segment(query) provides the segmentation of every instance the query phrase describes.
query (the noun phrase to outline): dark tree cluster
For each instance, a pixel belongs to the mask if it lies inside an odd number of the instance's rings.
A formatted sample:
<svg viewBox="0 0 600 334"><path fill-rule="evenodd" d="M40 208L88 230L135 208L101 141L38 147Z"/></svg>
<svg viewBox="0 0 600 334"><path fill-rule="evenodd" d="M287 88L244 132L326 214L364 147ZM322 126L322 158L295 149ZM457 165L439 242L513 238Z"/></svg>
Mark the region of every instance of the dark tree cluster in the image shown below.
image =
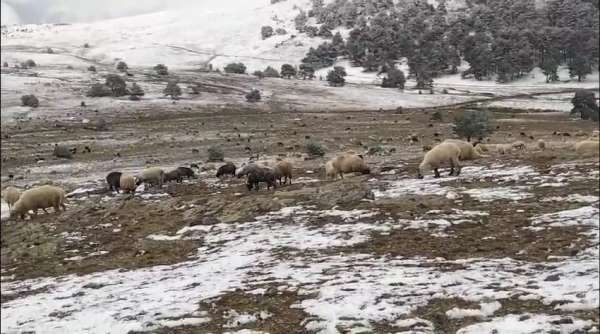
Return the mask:
<svg viewBox="0 0 600 334"><path fill-rule="evenodd" d="M448 73L457 73L461 58L468 62L469 68L462 73L462 77L473 77L479 80L495 77L498 82L506 82L523 77L536 66L541 68L548 82L559 80L557 70L560 65L568 66L570 77L582 81L598 65L599 49L599 14L597 1L581 0L551 0L537 7L534 0L469 0L465 10L449 13L444 0L439 0L437 6L430 5L427 0L401 1L334 0L326 5L322 0L313 0L312 8L307 14L303 12L296 19L305 33L307 17L314 17L320 26L309 33L328 38L330 32L339 27L351 29L347 40L339 43L341 36L333 35L332 41L310 49L302 62L318 68L331 66L336 57L346 54L354 65L361 66L367 71L380 71L404 57L409 61L409 77L416 79L418 88L429 88L437 75Z"/></svg>

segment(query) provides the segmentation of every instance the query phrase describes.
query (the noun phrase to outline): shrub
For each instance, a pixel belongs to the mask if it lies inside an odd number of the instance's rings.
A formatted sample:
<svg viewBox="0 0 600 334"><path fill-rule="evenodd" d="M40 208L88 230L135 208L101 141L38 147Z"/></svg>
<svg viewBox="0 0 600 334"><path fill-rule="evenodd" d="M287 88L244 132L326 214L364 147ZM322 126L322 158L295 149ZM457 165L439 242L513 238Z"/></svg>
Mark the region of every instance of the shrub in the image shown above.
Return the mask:
<svg viewBox="0 0 600 334"><path fill-rule="evenodd" d="M484 111L471 110L467 110L457 117L455 119L453 127L454 133L463 138L466 138L468 142L474 137L485 137L493 132L493 128L488 113Z"/></svg>
<svg viewBox="0 0 600 334"><path fill-rule="evenodd" d="M105 84L111 91L112 95L118 97L118 96L122 96L127 94L126 84L123 78L118 75L114 74L110 74L108 75L107 75Z"/></svg>
<svg viewBox="0 0 600 334"><path fill-rule="evenodd" d="M131 96L144 96L144 94L145 94L143 90L138 84L134 82L131 87L130 92Z"/></svg>
<svg viewBox="0 0 600 334"><path fill-rule="evenodd" d="M285 29L281 28L277 28L275 31L275 33L279 35L283 35L287 34L287 31Z"/></svg>
<svg viewBox="0 0 600 334"><path fill-rule="evenodd" d="M286 0L271 0L271 4L273 4L284 1Z"/></svg>
<svg viewBox="0 0 600 334"><path fill-rule="evenodd" d="M261 36L263 40L268 38L272 36L274 32L273 28L270 26L262 26L261 29Z"/></svg>
<svg viewBox="0 0 600 334"><path fill-rule="evenodd" d="M31 107L36 108L39 106L39 101L36 97L35 95L31 94L29 95L24 95L21 97L21 101L23 106L27 106Z"/></svg>
<svg viewBox="0 0 600 334"><path fill-rule="evenodd" d="M443 119L442 115L440 111L436 111L432 114L431 119L431 120L438 121L442 121Z"/></svg>
<svg viewBox="0 0 600 334"><path fill-rule="evenodd" d="M224 67L224 71L227 73L231 73L244 74L246 73L246 67L243 63L239 62L240 63L232 63L228 64Z"/></svg>
<svg viewBox="0 0 600 334"><path fill-rule="evenodd" d="M190 87L189 85L190 94L195 95L199 95L200 93L199 87L196 85L191 85Z"/></svg>
<svg viewBox="0 0 600 334"><path fill-rule="evenodd" d="M97 83L92 85L90 89L87 93L86 95L89 97L101 97L110 96L111 92L110 88L103 84Z"/></svg>
<svg viewBox="0 0 600 334"><path fill-rule="evenodd" d="M54 52L52 48L48 47L46 51L48 54L53 54Z"/></svg>
<svg viewBox="0 0 600 334"><path fill-rule="evenodd" d="M579 114L582 119L586 120L590 119L595 121L599 121L599 110L598 105L596 101L594 92L581 89L583 90L577 90L572 100L573 107L570 114Z"/></svg>
<svg viewBox="0 0 600 334"><path fill-rule="evenodd" d="M281 67L281 76L288 79L295 76L297 71L296 70L292 65L288 64L283 64Z"/></svg>
<svg viewBox="0 0 600 334"><path fill-rule="evenodd" d="M96 72L96 70L95 66L91 65L93 66L89 66L88 69L88 71L95 72Z"/></svg>
<svg viewBox="0 0 600 334"><path fill-rule="evenodd" d="M128 99L132 101L139 101L140 99L141 98L137 95L130 95Z"/></svg>
<svg viewBox="0 0 600 334"><path fill-rule="evenodd" d="M257 102L261 100L261 96L260 92L256 89L252 89L249 93L245 95L247 102Z"/></svg>
<svg viewBox="0 0 600 334"><path fill-rule="evenodd" d="M67 64L66 69L68 69L72 70L73 68L73 66L72 65L68 65Z"/></svg>
<svg viewBox="0 0 600 334"><path fill-rule="evenodd" d="M208 162L216 162L223 161L224 159L224 154L221 148L214 146L207 148L208 158Z"/></svg>
<svg viewBox="0 0 600 334"><path fill-rule="evenodd" d="M343 78L347 75L345 71L344 67L339 66L335 66L333 70L329 71L326 78L329 83L330 86L343 86L345 83L345 78Z"/></svg>
<svg viewBox="0 0 600 334"><path fill-rule="evenodd" d="M263 72L264 77L276 77L276 78L280 77L280 75L277 70L271 67L272 66L267 66L267 67Z"/></svg>
<svg viewBox="0 0 600 334"><path fill-rule="evenodd" d="M325 155L325 150L321 144L314 142L308 142L305 147L307 154L311 157L321 157Z"/></svg>
<svg viewBox="0 0 600 334"><path fill-rule="evenodd" d="M127 71L128 67L126 63L123 61L119 61L116 66L116 69L122 72L123 72Z"/></svg>
<svg viewBox="0 0 600 334"><path fill-rule="evenodd" d="M172 81L170 82L169 82L164 90L164 91L165 96L171 96L171 99L175 100L176 99L182 94L181 89L177 83L178 82Z"/></svg>
<svg viewBox="0 0 600 334"><path fill-rule="evenodd" d="M299 67L299 74L302 78L303 80L307 79L312 80L314 77L315 70L314 69L312 66L305 64L301 64Z"/></svg>
<svg viewBox="0 0 600 334"><path fill-rule="evenodd" d="M4 62L3 65L3 67L9 67L9 64L6 62Z"/></svg>
<svg viewBox="0 0 600 334"><path fill-rule="evenodd" d="M26 68L35 67L36 65L36 63L31 59L29 59L22 63L21 64L21 68Z"/></svg>
<svg viewBox="0 0 600 334"><path fill-rule="evenodd" d="M264 77L264 73L262 71L258 70L257 70L253 72L253 75L259 78L260 79L262 79Z"/></svg>
<svg viewBox="0 0 600 334"><path fill-rule="evenodd" d="M168 75L168 67L163 64L157 64L153 69L155 70L158 75Z"/></svg>
<svg viewBox="0 0 600 334"><path fill-rule="evenodd" d="M387 71L387 77L383 79L382 83L382 87L385 88L397 88L404 89L404 86L406 81L404 73L400 70L393 68Z"/></svg>
<svg viewBox="0 0 600 334"><path fill-rule="evenodd" d="M85 48L89 48L91 46L87 43L84 43L83 47Z"/></svg>
<svg viewBox="0 0 600 334"><path fill-rule="evenodd" d="M316 37L318 34L319 29L315 26L308 26L304 29L306 33L309 37Z"/></svg>

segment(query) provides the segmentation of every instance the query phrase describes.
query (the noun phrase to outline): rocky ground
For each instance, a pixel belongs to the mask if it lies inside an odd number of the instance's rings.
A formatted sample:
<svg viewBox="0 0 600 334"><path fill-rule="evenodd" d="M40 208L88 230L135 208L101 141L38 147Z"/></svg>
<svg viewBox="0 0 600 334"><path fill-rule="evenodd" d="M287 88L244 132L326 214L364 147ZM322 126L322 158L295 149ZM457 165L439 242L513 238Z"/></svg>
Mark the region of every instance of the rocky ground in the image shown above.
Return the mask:
<svg viewBox="0 0 600 334"><path fill-rule="evenodd" d="M415 179L416 169L424 147L451 136L450 122L461 108L437 108L443 120L432 120L433 109L408 109L392 111L292 111L285 108L190 106L179 103L124 111L116 109L84 110L87 123L73 122L61 118L21 120L2 124L2 186L57 183L71 192L66 213L42 215L27 221L3 220L1 237L2 275L2 331L125 333L147 331L158 333L393 333L465 333L562 332L598 332L598 159L577 157L571 147L579 132L590 135L595 124L571 120L563 113L531 113L509 109L492 109L497 129L490 142L526 141L528 149L467 162L460 177ZM293 184L248 193L242 179L213 177L218 163L206 163L206 149L211 146L221 146L227 159L239 164L255 154L263 158L287 157L295 164ZM199 178L157 189L146 189L133 196L108 192L102 178L112 169L135 173L148 165L169 168L192 163L200 164ZM333 181L324 180L323 163L337 152L349 149L364 153L375 173ZM79 148L73 160L61 160L50 155L55 142ZM308 159L303 147L311 141L322 143L328 152L325 158ZM541 152L534 145L539 137L547 141L549 148ZM405 140L414 132L419 142ZM92 153L81 153L87 145Z"/></svg>

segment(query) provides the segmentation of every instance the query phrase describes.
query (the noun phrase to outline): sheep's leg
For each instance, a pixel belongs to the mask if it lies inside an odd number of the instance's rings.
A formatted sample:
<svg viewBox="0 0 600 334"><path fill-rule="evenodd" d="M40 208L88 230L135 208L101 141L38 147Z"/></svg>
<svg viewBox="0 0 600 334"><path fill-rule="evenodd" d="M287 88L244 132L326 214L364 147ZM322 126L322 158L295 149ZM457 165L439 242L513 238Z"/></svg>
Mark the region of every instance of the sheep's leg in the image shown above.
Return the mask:
<svg viewBox="0 0 600 334"><path fill-rule="evenodd" d="M452 159L450 161L450 173L447 175L452 176L454 173L454 163Z"/></svg>
<svg viewBox="0 0 600 334"><path fill-rule="evenodd" d="M339 174L341 179L345 179L344 178L343 172L340 172Z"/></svg>
<svg viewBox="0 0 600 334"><path fill-rule="evenodd" d="M453 164L456 168L455 176L459 176L461 171L461 168L459 160L457 158L453 158L452 164L453 162Z"/></svg>
<svg viewBox="0 0 600 334"><path fill-rule="evenodd" d="M62 206L62 210L65 211L66 211L66 205L65 204L61 202L60 205L61 208Z"/></svg>
<svg viewBox="0 0 600 334"><path fill-rule="evenodd" d="M439 178L440 176L440 174L437 168L435 168L433 169L434 173L434 176L435 178Z"/></svg>

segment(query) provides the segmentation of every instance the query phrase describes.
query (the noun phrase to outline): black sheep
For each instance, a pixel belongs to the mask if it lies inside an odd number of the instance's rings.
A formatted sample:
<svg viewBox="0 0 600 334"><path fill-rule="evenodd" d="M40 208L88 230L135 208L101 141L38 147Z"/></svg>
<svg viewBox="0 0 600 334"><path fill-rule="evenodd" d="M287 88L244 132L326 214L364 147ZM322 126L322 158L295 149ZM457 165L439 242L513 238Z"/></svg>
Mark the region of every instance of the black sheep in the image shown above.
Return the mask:
<svg viewBox="0 0 600 334"><path fill-rule="evenodd" d="M182 182L182 176L179 170L178 169L174 169L164 174L164 182L178 181L176 182L178 183Z"/></svg>
<svg viewBox="0 0 600 334"><path fill-rule="evenodd" d="M118 191L120 188L120 180L122 173L120 172L110 172L106 177L106 181L109 187L110 192L111 191Z"/></svg>
<svg viewBox="0 0 600 334"><path fill-rule="evenodd" d="M185 167L178 167L176 170L178 171L181 177L192 178L196 178L196 176L194 172L191 168Z"/></svg>
<svg viewBox="0 0 600 334"><path fill-rule="evenodd" d="M224 165L218 168L216 175L216 177L219 177L225 175L230 175L235 176L236 167L233 163L229 162Z"/></svg>
<svg viewBox="0 0 600 334"><path fill-rule="evenodd" d="M263 182L267 183L267 189L270 189L271 187L276 188L276 178L274 173L272 170L265 168L260 168L251 171L248 175L247 182L247 187L250 192L254 186L256 191L260 190L259 189L259 182Z"/></svg>

